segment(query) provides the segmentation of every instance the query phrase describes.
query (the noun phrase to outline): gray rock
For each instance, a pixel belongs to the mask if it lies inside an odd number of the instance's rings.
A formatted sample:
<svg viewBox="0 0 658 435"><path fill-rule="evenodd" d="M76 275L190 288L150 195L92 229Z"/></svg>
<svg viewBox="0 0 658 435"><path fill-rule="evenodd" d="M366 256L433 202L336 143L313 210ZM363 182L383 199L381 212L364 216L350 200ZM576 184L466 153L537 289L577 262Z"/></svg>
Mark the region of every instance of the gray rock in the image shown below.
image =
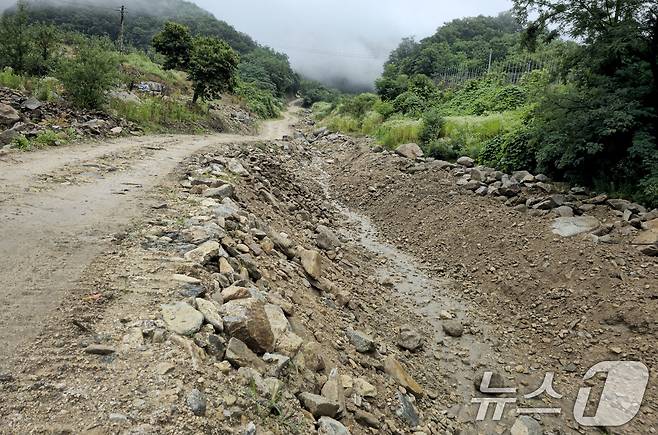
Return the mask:
<svg viewBox="0 0 658 435"><path fill-rule="evenodd" d="M559 216L560 217L573 217L574 213L572 208L568 206L561 206L554 209L553 212Z"/></svg>
<svg viewBox="0 0 658 435"><path fill-rule="evenodd" d="M240 207L230 198L224 198L219 206L213 209L213 212L217 218L222 218L226 219L231 218L238 215L240 211Z"/></svg>
<svg viewBox="0 0 658 435"><path fill-rule="evenodd" d="M597 218L590 216L579 216L575 217L562 217L555 219L552 225L552 232L563 237L569 237L593 231L600 227L601 224Z"/></svg>
<svg viewBox="0 0 658 435"><path fill-rule="evenodd" d="M203 314L198 311L188 304L184 302L180 302L170 305L162 305L161 308L163 319L167 328L171 331L181 335L191 336L192 335L199 331L203 323L204 318Z"/></svg>
<svg viewBox="0 0 658 435"><path fill-rule="evenodd" d="M21 122L17 122L14 126L4 131L0 132L0 145L4 145L9 144L26 129L26 125Z"/></svg>
<svg viewBox="0 0 658 435"><path fill-rule="evenodd" d="M523 415L518 417L510 430L510 435L542 435L543 431L540 424L534 419L532 417Z"/></svg>
<svg viewBox="0 0 658 435"><path fill-rule="evenodd" d="M473 167L475 162L474 161L472 158L465 156L464 156L457 159L457 164L467 167Z"/></svg>
<svg viewBox="0 0 658 435"><path fill-rule="evenodd" d="M10 126L21 120L20 114L12 107L4 103L0 103L0 125L5 126Z"/></svg>
<svg viewBox="0 0 658 435"><path fill-rule="evenodd" d="M203 299L197 298L195 302L197 306L198 311L202 314L206 322L213 326L217 332L223 332L223 321L221 316L219 312L219 308L214 302Z"/></svg>
<svg viewBox="0 0 658 435"><path fill-rule="evenodd" d="M43 106L43 103L37 99L33 97L29 97L26 101L22 103L21 107L28 110L33 111L38 109Z"/></svg>
<svg viewBox="0 0 658 435"><path fill-rule="evenodd" d="M191 411L197 416L203 416L206 412L207 404L205 396L197 389L193 389L187 396L186 402Z"/></svg>
<svg viewBox="0 0 658 435"><path fill-rule="evenodd" d="M374 414L361 410L357 410L354 417L357 422L358 423L364 426L372 428L379 428L380 424L379 420Z"/></svg>
<svg viewBox="0 0 658 435"><path fill-rule="evenodd" d="M218 256L220 252L220 244L216 241L207 241L202 244L196 248L186 253L184 256L186 260L193 261L200 264L204 264L208 262L211 258Z"/></svg>
<svg viewBox="0 0 658 435"><path fill-rule="evenodd" d="M321 417L318 421L318 435L350 435L349 430L341 423L329 417Z"/></svg>
<svg viewBox="0 0 658 435"><path fill-rule="evenodd" d="M272 352L274 349L275 341L273 333L262 301L253 298L235 300L225 303L222 308L224 327L230 336L237 338L243 342L254 352L259 353Z"/></svg>
<svg viewBox="0 0 658 435"><path fill-rule="evenodd" d="M299 399L304 408L308 410L313 416L317 418L325 416L333 418L339 413L339 404L323 396L306 392L299 395Z"/></svg>
<svg viewBox="0 0 658 435"><path fill-rule="evenodd" d="M333 368L330 373L327 381L322 388L321 395L330 401L339 404L339 413L345 412L346 408L346 402L342 380L337 368Z"/></svg>
<svg viewBox="0 0 658 435"><path fill-rule="evenodd" d="M400 332L397 342L398 345L403 348L410 351L414 351L418 349L422 346L423 342L423 337L415 330L411 328L407 327L403 327Z"/></svg>
<svg viewBox="0 0 658 435"><path fill-rule="evenodd" d="M204 197L223 199L233 196L235 190L233 186L229 184L226 184L220 187L207 189L203 193Z"/></svg>
<svg viewBox="0 0 658 435"><path fill-rule="evenodd" d="M250 367L264 371L267 367L266 363L248 348L247 345L238 339L233 337L229 341L225 354L225 359L236 367Z"/></svg>
<svg viewBox="0 0 658 435"><path fill-rule="evenodd" d="M417 427L420 423L420 418L417 410L410 397L399 392L397 393L399 404L396 414L412 428Z"/></svg>
<svg viewBox="0 0 658 435"><path fill-rule="evenodd" d="M399 146L395 151L397 154L409 159L415 160L415 159L423 156L424 155L422 150L417 144L413 143L404 144Z"/></svg>
<svg viewBox="0 0 658 435"><path fill-rule="evenodd" d="M316 239L317 246L322 249L327 251L331 251L336 249L341 245L341 241L331 229L323 225L319 225L316 229L317 234Z"/></svg>
<svg viewBox="0 0 658 435"><path fill-rule="evenodd" d="M463 336L464 328L461 322L457 320L449 320L443 322L442 327L444 332L449 336L457 338Z"/></svg>
<svg viewBox="0 0 658 435"><path fill-rule="evenodd" d="M357 352L362 353L369 353L375 351L375 342L369 335L357 330L347 329L346 334L352 344L354 345Z"/></svg>

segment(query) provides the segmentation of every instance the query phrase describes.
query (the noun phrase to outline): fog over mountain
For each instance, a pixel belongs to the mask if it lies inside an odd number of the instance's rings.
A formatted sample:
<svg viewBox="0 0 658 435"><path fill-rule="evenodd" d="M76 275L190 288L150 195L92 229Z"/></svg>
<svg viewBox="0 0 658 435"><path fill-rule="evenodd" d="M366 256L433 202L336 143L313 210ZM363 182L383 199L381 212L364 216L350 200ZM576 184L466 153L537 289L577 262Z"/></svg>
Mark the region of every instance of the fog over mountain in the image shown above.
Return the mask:
<svg viewBox="0 0 658 435"><path fill-rule="evenodd" d="M463 0L458 2L441 0L317 0L309 2L298 0L243 0L239 1L193 0L196 4L208 10L218 18L232 25L238 30L248 34L260 43L288 54L294 68L305 76L347 89L360 90L371 88L391 50L396 47L403 37L414 36L419 39L433 34L438 26L455 18L479 15L495 15L511 7L511 0ZM163 13L171 14L171 0L55 0L46 1L64 5L97 3L100 8L111 8L123 3L128 7L128 21L131 11L156 14ZM16 4L14 0L0 0L0 9Z"/></svg>
<svg viewBox="0 0 658 435"><path fill-rule="evenodd" d="M306 76L333 84L342 84L358 88L369 88L379 74L391 50L397 46L403 36L415 36L419 39L433 34L440 25L455 18L479 15L495 15L512 7L511 0L463 0L458 2L442 0L315 0L311 1L289 0L242 0L238 2L209 0L195 0L195 2L242 31L254 37L257 41L287 53L294 67Z"/></svg>

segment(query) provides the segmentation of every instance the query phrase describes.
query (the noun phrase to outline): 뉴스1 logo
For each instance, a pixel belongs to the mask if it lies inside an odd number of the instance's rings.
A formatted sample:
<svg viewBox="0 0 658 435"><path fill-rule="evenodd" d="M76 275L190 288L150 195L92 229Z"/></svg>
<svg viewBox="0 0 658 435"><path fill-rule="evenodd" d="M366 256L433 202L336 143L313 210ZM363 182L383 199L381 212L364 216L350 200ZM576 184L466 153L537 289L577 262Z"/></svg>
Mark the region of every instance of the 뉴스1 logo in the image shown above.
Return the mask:
<svg viewBox="0 0 658 435"><path fill-rule="evenodd" d="M595 398L590 397L592 387L580 387L573 409L574 418L580 425L590 427L598 426L617 427L628 423L636 416L640 409L649 379L649 370L642 362L626 361L604 361L590 368L584 376L583 381L591 380L597 373L607 373L603 391L595 412L594 416L590 417L584 415L590 401ZM497 422L501 419L506 405L517 403L517 397L473 398L470 402L480 404L475 421L481 421L485 419L490 405L495 405L492 419ZM545 375L542 385L534 392L524 395L524 399L531 399L544 394L559 400L564 396L557 392L553 386L554 373L550 372ZM517 392L517 387L502 387L496 388L490 387L493 372L485 372L480 385L480 392L486 394L513 394ZM563 412L561 408L516 408L517 414L559 414Z"/></svg>

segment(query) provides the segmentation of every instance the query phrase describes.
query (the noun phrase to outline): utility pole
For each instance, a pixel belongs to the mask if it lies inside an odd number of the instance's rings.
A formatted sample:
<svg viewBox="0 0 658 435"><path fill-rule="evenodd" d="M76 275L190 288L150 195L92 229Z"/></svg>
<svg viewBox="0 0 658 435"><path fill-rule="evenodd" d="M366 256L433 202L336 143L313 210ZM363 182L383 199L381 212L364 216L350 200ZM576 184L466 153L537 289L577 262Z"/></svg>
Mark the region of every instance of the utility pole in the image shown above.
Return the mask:
<svg viewBox="0 0 658 435"><path fill-rule="evenodd" d="M118 43L119 51L122 52L124 51L124 29L125 11L125 7L123 4L118 11L120 12L120 26L118 38Z"/></svg>

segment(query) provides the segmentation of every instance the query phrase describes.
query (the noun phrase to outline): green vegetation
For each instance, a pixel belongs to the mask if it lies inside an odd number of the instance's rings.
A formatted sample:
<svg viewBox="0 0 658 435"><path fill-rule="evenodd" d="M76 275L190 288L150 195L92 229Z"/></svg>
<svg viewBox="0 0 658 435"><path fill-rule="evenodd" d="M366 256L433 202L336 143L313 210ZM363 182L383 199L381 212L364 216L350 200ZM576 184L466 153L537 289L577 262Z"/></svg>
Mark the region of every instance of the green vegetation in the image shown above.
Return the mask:
<svg viewBox="0 0 658 435"><path fill-rule="evenodd" d="M126 44L146 51L151 45L153 38L169 20L186 25L194 35L212 36L225 41L234 49L241 53L246 53L256 48L257 44L247 35L238 31L228 24L217 19L208 12L191 2L180 0L136 0L128 2L116 0L105 0L101 7L95 7L93 2L76 2L52 0L35 0L30 2L29 22L52 24L58 28L73 32L96 36L108 37L113 40L118 39L118 15L115 11L122 5L127 5L128 13L125 25L125 38Z"/></svg>
<svg viewBox="0 0 658 435"><path fill-rule="evenodd" d="M45 130L38 134L31 140L22 135L17 136L13 141L14 147L21 150L26 151L52 146L61 146L78 138L74 130L61 131Z"/></svg>
<svg viewBox="0 0 658 435"><path fill-rule="evenodd" d="M190 125L197 125L200 130L201 125L208 115L208 109L199 105L191 106L186 103L176 99L153 97L145 97L138 101L124 101L113 98L110 102L110 110L116 115L136 123L144 128L147 132L156 132L172 130L181 130L189 128Z"/></svg>
<svg viewBox="0 0 658 435"><path fill-rule="evenodd" d="M619 0L612 9L605 1L591 1L586 11L581 3L574 0L516 0L514 14L455 20L439 28L436 34L419 42L407 38L392 52L381 77L376 83L377 95L369 94L331 98L313 105L315 117L332 129L373 136L386 146L392 147L405 142L418 142L429 156L446 159L469 155L483 164L509 171L523 169L624 195L652 206L658 205L658 90L658 50L658 17L651 1ZM572 41L560 40L556 31L548 29L558 29L572 36ZM522 60L526 66L504 69ZM489 55L495 60L489 68Z"/></svg>
<svg viewBox="0 0 658 435"><path fill-rule="evenodd" d="M119 82L119 56L110 49L111 42L103 39L89 39L81 42L74 56L63 59L56 72L57 77L62 83L71 101L77 106L82 108L99 109L107 100L107 93Z"/></svg>

